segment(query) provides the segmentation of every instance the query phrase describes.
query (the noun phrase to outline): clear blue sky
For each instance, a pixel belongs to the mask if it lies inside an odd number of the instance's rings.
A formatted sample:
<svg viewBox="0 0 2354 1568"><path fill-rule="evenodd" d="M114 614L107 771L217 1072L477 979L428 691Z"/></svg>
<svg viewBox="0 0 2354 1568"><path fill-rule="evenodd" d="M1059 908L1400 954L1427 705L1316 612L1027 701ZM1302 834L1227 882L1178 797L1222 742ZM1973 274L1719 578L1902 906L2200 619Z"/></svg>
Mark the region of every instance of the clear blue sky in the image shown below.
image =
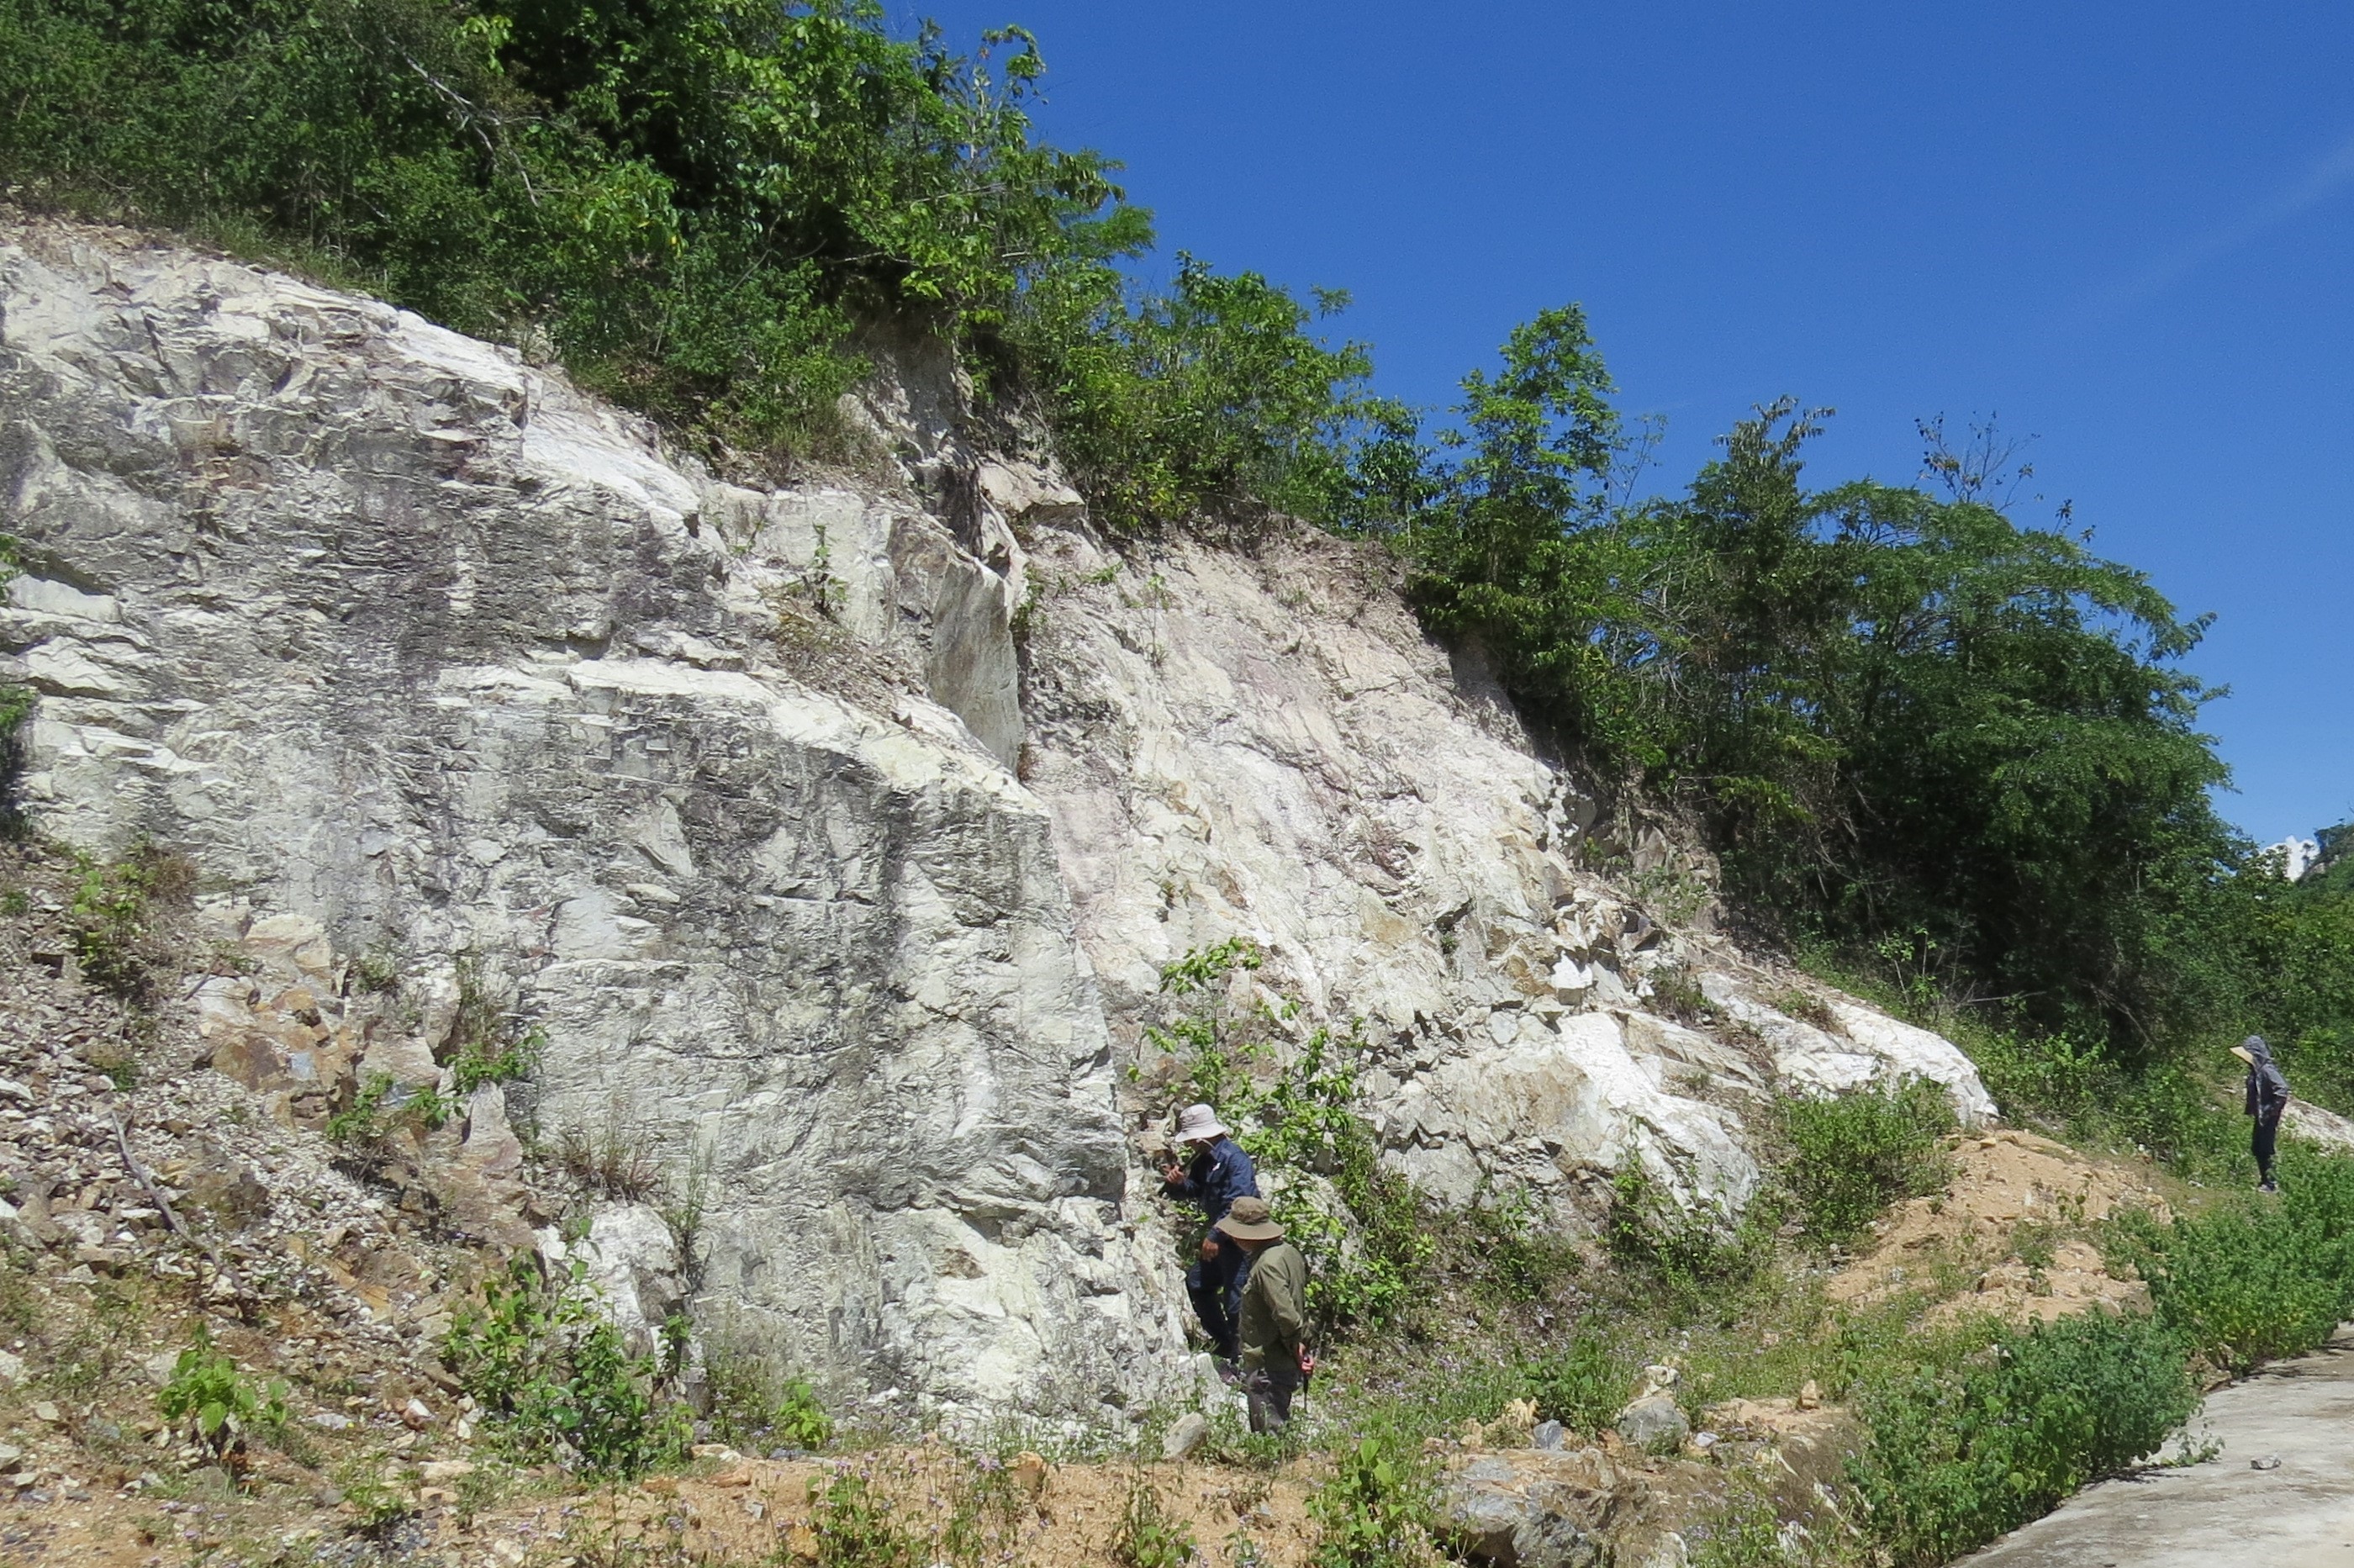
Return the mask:
<svg viewBox="0 0 2354 1568"><path fill-rule="evenodd" d="M1909 482L1919 469L1915 416L1999 414L2008 430L2035 436L2036 489L2094 528L2097 549L2147 570L2183 609L2219 617L2191 668L2233 694L2207 711L2238 780L2224 811L2264 842L2354 815L2354 5L1896 4L1468 3L1052 0L893 0L905 20L935 15L960 42L1007 21L1032 26L1049 62L1044 133L1125 159L1131 197L1154 209L1165 250L1354 293L1340 331L1373 344L1384 391L1433 406L1522 319L1564 300L1583 302L1631 410L1669 418L1656 484L1675 488L1747 406L1786 392L1840 411L1810 473Z"/></svg>

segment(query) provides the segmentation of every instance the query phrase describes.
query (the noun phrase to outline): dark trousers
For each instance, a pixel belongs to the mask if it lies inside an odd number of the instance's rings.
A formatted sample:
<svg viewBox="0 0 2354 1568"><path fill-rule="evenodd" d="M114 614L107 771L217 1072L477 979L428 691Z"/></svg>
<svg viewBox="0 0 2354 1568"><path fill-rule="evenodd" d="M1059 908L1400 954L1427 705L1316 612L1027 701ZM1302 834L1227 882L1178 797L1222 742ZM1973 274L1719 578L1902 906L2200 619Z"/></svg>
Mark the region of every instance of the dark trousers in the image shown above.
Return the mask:
<svg viewBox="0 0 2354 1568"><path fill-rule="evenodd" d="M1242 1385L1246 1397L1249 1428L1254 1433L1281 1432L1289 1419L1293 1396L1300 1378L1296 1357L1287 1360L1279 1349L1270 1353L1276 1358L1267 1364L1246 1373Z"/></svg>
<svg viewBox="0 0 2354 1568"><path fill-rule="evenodd" d="M1250 1257L1240 1245L1225 1240L1213 1258L1197 1260L1187 1273L1186 1285L1196 1316L1220 1357L1232 1361L1238 1353L1237 1334L1240 1302L1249 1272Z"/></svg>
<svg viewBox="0 0 2354 1568"><path fill-rule="evenodd" d="M2252 1136L2252 1151L2259 1169L2261 1181L2266 1184L2273 1183L2277 1132L2282 1112L2278 1108L2265 1114L2260 1114L2255 1118Z"/></svg>

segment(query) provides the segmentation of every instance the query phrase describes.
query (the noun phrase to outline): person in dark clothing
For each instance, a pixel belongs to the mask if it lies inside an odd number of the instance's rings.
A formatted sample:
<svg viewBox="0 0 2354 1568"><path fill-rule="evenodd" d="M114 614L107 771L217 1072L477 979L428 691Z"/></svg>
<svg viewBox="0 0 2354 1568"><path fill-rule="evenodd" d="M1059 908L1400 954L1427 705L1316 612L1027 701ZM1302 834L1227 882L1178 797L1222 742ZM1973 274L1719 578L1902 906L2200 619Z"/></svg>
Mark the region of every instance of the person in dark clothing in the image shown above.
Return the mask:
<svg viewBox="0 0 2354 1568"><path fill-rule="evenodd" d="M1237 1318L1250 1267L1249 1255L1239 1245L1221 1240L1217 1227L1237 1198L1259 1196L1254 1163L1218 1120L1213 1107L1197 1104L1182 1111L1176 1138L1192 1150L1187 1165L1167 1164L1162 1170L1166 1195L1200 1205L1207 1221L1197 1258L1189 1268L1186 1284L1196 1315L1220 1359L1230 1363L1238 1357Z"/></svg>
<svg viewBox="0 0 2354 1568"><path fill-rule="evenodd" d="M2269 1193L2277 1191L2274 1170L2278 1127L2291 1095L2287 1082L2274 1062L2266 1042L2260 1035L2250 1035L2232 1053L2246 1065L2245 1113L2253 1119L2251 1149L2259 1169L2259 1190Z"/></svg>

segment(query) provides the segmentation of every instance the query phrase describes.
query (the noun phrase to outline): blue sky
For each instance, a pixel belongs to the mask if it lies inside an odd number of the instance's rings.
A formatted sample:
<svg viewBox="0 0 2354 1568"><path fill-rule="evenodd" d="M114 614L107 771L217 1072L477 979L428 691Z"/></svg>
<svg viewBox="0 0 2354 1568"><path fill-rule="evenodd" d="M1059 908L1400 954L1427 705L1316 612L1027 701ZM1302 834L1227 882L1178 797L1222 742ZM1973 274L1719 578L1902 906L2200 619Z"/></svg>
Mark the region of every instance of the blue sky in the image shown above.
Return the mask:
<svg viewBox="0 0 2354 1568"><path fill-rule="evenodd" d="M1920 468L1915 417L1987 415L2034 443L2035 492L2070 501L2102 552L2146 569L2183 609L2218 617L2191 669L2233 694L2207 711L2239 783L2224 811L2263 841L2354 815L2354 5L1732 4L1462 4L939 0L902 13L937 16L960 41L1009 21L1033 27L1048 60L1046 135L1123 158L1131 196L1155 210L1165 250L1355 295L1339 330L1373 344L1384 391L1434 406L1522 319L1564 300L1583 302L1630 410L1668 418L1654 483L1675 488L1747 407L1784 393L1840 410L1809 472L1909 482Z"/></svg>

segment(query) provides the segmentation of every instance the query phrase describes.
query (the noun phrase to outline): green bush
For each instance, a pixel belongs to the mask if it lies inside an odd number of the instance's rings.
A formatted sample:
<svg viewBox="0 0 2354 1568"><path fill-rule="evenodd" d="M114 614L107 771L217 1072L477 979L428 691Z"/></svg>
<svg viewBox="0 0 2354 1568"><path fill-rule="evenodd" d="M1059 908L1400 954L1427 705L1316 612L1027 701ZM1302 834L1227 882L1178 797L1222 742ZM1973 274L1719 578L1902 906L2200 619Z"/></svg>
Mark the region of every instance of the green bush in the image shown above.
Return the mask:
<svg viewBox="0 0 2354 1568"><path fill-rule="evenodd" d="M242 1374L233 1360L214 1347L208 1331L200 1326L195 1341L180 1353L158 1397L158 1410L167 1422L186 1423L191 1436L221 1456L241 1446L247 1436L281 1432L287 1424L286 1384L279 1380L259 1389Z"/></svg>
<svg viewBox="0 0 2354 1568"><path fill-rule="evenodd" d="M2300 1354L2327 1341L2338 1323L2354 1313L2354 1160L2317 1158L2295 1148L2283 1150L2283 1193L2276 1199L2243 1195L2161 1226L2143 1213L2128 1215L2118 1223L2125 1255L2148 1282L2157 1312L2189 1345L2236 1372L2263 1360Z"/></svg>
<svg viewBox="0 0 2354 1568"><path fill-rule="evenodd" d="M483 1085L513 1082L526 1078L535 1070L546 1042L544 1032L534 1029L511 1037L469 1042L452 1062L453 1097L463 1098Z"/></svg>
<svg viewBox="0 0 2354 1568"><path fill-rule="evenodd" d="M1640 1381L1641 1360L1605 1335L1596 1324L1582 1325L1563 1345L1524 1364L1522 1372L1541 1417L1556 1420L1572 1432L1592 1436L1612 1425Z"/></svg>
<svg viewBox="0 0 2354 1568"><path fill-rule="evenodd" d="M1608 1255L1647 1296L1679 1321L1728 1320L1739 1312L1750 1289L1761 1281L1773 1262L1776 1218L1770 1201L1757 1199L1736 1219L1698 1206L1687 1210L1638 1164L1631 1162L1614 1180L1610 1207L1604 1223L1604 1241Z"/></svg>
<svg viewBox="0 0 2354 1568"><path fill-rule="evenodd" d="M196 886L196 867L187 857L143 843L117 861L104 862L76 852L76 878L68 916L69 931L82 974L93 985L136 1007L147 1007L156 1001L159 977L169 969L175 958L161 924L167 912L186 903Z"/></svg>
<svg viewBox="0 0 2354 1568"><path fill-rule="evenodd" d="M323 1130L331 1142L360 1151L376 1150L397 1128L407 1126L427 1133L440 1128L459 1110L456 1103L431 1086L406 1086L397 1084L388 1073L370 1074L356 1092L351 1104L330 1117Z"/></svg>
<svg viewBox="0 0 2354 1568"><path fill-rule="evenodd" d="M505 1281L488 1284L482 1308L461 1315L444 1339L441 1357L502 1437L524 1458L563 1457L594 1473L629 1476L680 1457L692 1435L684 1406L659 1396L660 1369L651 1358L630 1355L620 1330L601 1310L579 1265L555 1281L543 1277L534 1258L524 1255L512 1264Z"/></svg>
<svg viewBox="0 0 2354 1568"><path fill-rule="evenodd" d="M1171 1518L1147 1472L1140 1467L1131 1473L1123 1509L1111 1542L1110 1557L1121 1568L1187 1568L1197 1554L1191 1531L1182 1521Z"/></svg>
<svg viewBox="0 0 2354 1568"><path fill-rule="evenodd" d="M1140 293L1117 268L1100 263L1048 270L1023 297L1013 334L1033 366L1064 457L1072 463L1099 521L1123 530L1156 521L1187 522L1246 507L1269 507L1322 523L1355 515L1363 479L1350 458L1365 429L1403 416L1363 390L1373 365L1363 344L1327 345L1306 331L1311 321L1345 307L1345 295L1318 290L1313 312L1257 273L1221 276L1193 257L1182 256L1167 293Z"/></svg>
<svg viewBox="0 0 2354 1568"><path fill-rule="evenodd" d="M822 1449L832 1436L833 1423L810 1380L802 1376L779 1374L767 1357L745 1346L731 1346L722 1341L706 1348L705 1375L709 1397L708 1421L714 1440L737 1446L781 1445L809 1450Z"/></svg>
<svg viewBox="0 0 2354 1568"><path fill-rule="evenodd" d="M814 1477L810 1480L811 1528L816 1539L818 1563L822 1568L923 1568L932 1561L928 1541L900 1521L887 1499L877 1494L866 1474L840 1466L830 1474Z"/></svg>
<svg viewBox="0 0 2354 1568"><path fill-rule="evenodd" d="M2095 1313L1998 1336L1988 1350L1958 1366L1920 1368L1866 1389L1861 1404L1867 1444L1850 1467L1868 1531L1899 1568L1941 1563L2043 1513L2084 1484L2155 1451L2197 1406L2198 1389L2187 1372L2183 1342L2173 1330L2151 1316Z"/></svg>
<svg viewBox="0 0 2354 1568"><path fill-rule="evenodd" d="M1363 1436L1339 1454L1333 1473L1310 1498L1309 1507L1319 1531L1312 1568L1422 1568L1435 1559L1433 1535L1437 1520L1433 1481L1419 1448L1403 1431L1385 1427Z"/></svg>
<svg viewBox="0 0 2354 1568"><path fill-rule="evenodd" d="M1950 1102L1942 1086L1921 1079L1890 1091L1861 1090L1822 1099L1797 1099L1784 1103L1779 1119L1792 1153L1780 1172L1807 1233L1824 1245L1853 1241L1891 1202L1936 1191L1948 1180L1949 1167L1941 1140L1957 1125Z"/></svg>
<svg viewBox="0 0 2354 1568"><path fill-rule="evenodd" d="M0 125L0 174L25 196L211 233L344 272L462 331L551 342L584 378L647 408L758 447L809 432L862 369L844 344L854 315L916 313L969 334L1000 324L1024 278L1054 263L1132 253L1150 238L1145 215L1120 206L1107 161L1034 143L1023 102L1044 66L1019 28L986 35L979 59L953 56L934 29L895 39L875 0L763 5L720 0L559 6L497 0L467 10L426 0L272 0L226 8L179 0L11 0L0 8L0 80L12 111Z"/></svg>

